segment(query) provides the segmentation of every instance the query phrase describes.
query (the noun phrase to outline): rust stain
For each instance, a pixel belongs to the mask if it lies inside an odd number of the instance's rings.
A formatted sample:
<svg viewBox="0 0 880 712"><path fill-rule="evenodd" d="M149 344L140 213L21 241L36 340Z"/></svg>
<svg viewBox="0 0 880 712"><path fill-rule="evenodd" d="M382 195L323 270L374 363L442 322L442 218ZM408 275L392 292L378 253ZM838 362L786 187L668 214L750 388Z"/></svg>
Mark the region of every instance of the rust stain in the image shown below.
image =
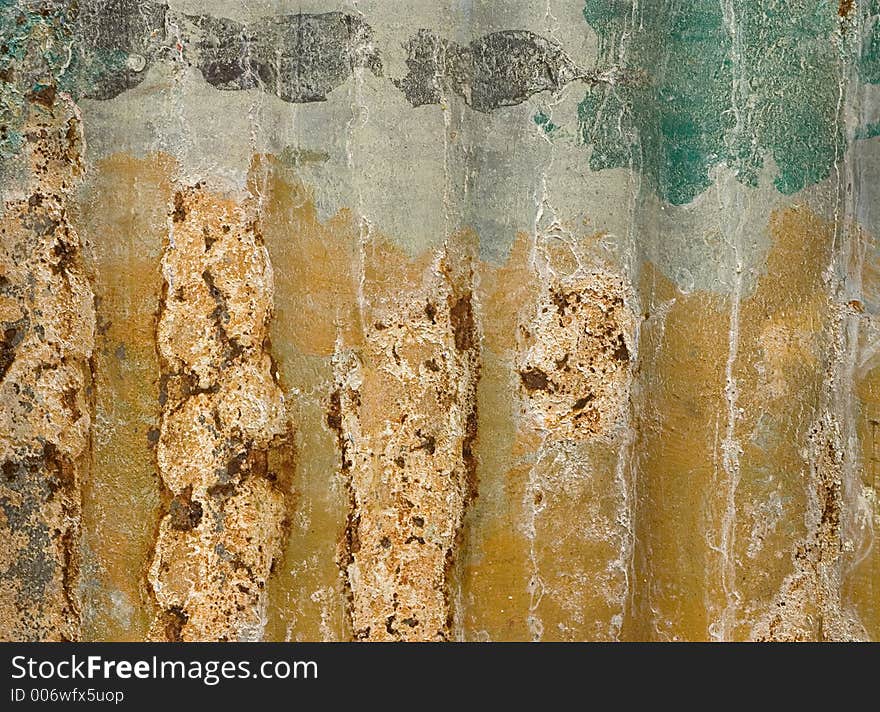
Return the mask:
<svg viewBox="0 0 880 712"><path fill-rule="evenodd" d="M83 235L109 234L90 262L98 302L96 336L91 288L66 201L78 160L75 120L52 103L34 107L34 188L27 199L6 203L0 295L2 389L37 389L42 404L34 416L6 408L0 487L0 599L9 637L78 637L81 609L85 637L175 640L256 639L396 640L849 639L876 627L872 553L845 558L843 435L829 403L842 314L873 319L871 296L835 306L825 281L835 227L800 206L776 212L767 226L774 238L764 275L742 300L735 326L730 298L705 292L684 293L650 264L641 273L642 319L638 344L629 283L585 236L584 254L520 234L506 263L498 268L475 259L475 235L454 235L443 248L411 257L384 235L364 235L348 210L320 221L308 186L272 156L254 157L247 199L236 200L197 186L173 192L173 159L115 156L102 162L79 223ZM860 497L876 510L876 372L869 364L858 382L863 470ZM41 607L24 615L20 602L39 586ZM84 561L78 560L80 482L83 488ZM43 561L52 576L35 583L24 573ZM100 439L89 442L92 412L103 422ZM46 289L26 298L22 285L31 278ZM841 589L860 614L857 622L841 602ZM48 407L64 418L39 419Z"/></svg>
<svg viewBox="0 0 880 712"><path fill-rule="evenodd" d="M522 433L517 429L516 410L517 385L514 380L513 359L518 325L537 296L539 287L530 263L531 237L525 232L518 234L507 260L502 266L479 263L475 303L483 337L481 375L477 392L480 436L477 440L479 495L466 515L457 577L462 603L461 618L464 637L469 640L491 640L514 641L528 639L529 593L529 540L521 524L521 504L524 500L531 464L530 457L541 441L534 432Z"/></svg>
<svg viewBox="0 0 880 712"><path fill-rule="evenodd" d="M861 506L854 533L852 550L847 553L843 591L843 600L852 607L865 629L867 638L874 641L880 637L880 587L876 574L880 561L880 553L874 543L874 538L880 527L880 501L877 496L880 485L880 406L880 368L871 359L871 365L857 378L856 391L859 414L857 431L860 447L860 467L858 471L857 500ZM870 337L867 333L862 336L862 352L873 353Z"/></svg>
<svg viewBox="0 0 880 712"><path fill-rule="evenodd" d="M812 489L808 491L806 519L809 527L807 535L795 548L794 557L795 571L787 577L770 613L753 628L757 640L792 641L839 640L851 637L848 623L842 619L840 608L840 568L841 546L840 523L842 469L842 458L839 433L825 430L830 427L820 420L810 434L810 456L809 480Z"/></svg>
<svg viewBox="0 0 880 712"><path fill-rule="evenodd" d="M521 521L530 541L528 593L530 598L529 632L532 640L617 640L621 635L627 590L627 571L630 540L627 483L620 470L627 463L630 391L633 377L634 317L628 304L629 290L626 279L599 256L588 253L576 257L573 248L551 241L537 243L536 277L541 289L519 325L514 367L520 378L520 430L534 429L540 434L522 503ZM580 245L596 244L596 236L583 238ZM529 388L523 374L531 374L531 384L541 387Z"/></svg>
<svg viewBox="0 0 880 712"><path fill-rule="evenodd" d="M830 262L835 226L804 208L794 207L772 214L769 227L774 239L764 276L744 306L741 321L741 352L746 356L736 365L743 412L736 429L742 446L740 491L737 498L737 590L742 599L732 637L743 639L765 638L791 640L841 639L850 636L849 624L839 615L839 559L841 542L839 522L833 513L840 508L841 446L837 419L828 411L829 373L835 354L836 315L822 274ZM790 418L795 407L799 418Z"/></svg>
<svg viewBox="0 0 880 712"><path fill-rule="evenodd" d="M684 533L704 531L707 523L706 504L716 496L717 442L725 411L724 391L729 315L725 299L713 294L683 294L650 263L643 269L641 291L645 313L641 329L640 392L635 404L636 419L634 525L634 549L632 605L624 629L625 638L639 640L708 640L709 614L704 601L718 595L708 574L714 552L706 538Z"/></svg>
<svg viewBox="0 0 880 712"><path fill-rule="evenodd" d="M539 288L530 260L531 239L527 232L519 232L516 237L509 256L505 263L498 267L488 264L479 265L480 282L478 300L482 310L482 326L486 348L497 354L511 352L515 349L517 341L517 329L526 311L538 296Z"/></svg>
<svg viewBox="0 0 880 712"><path fill-rule="evenodd" d="M157 314L163 286L160 263L168 210L173 194L171 178L177 166L171 157L160 153L140 159L117 153L95 165L80 205L81 234L94 248L90 259L98 310L98 326L93 363L96 421L101 425L92 442L90 471L83 481L84 577L83 636L95 640L143 640L155 612L146 576L159 519L160 483L156 474L156 447L158 443L161 409L159 402L160 369L155 338Z"/></svg>

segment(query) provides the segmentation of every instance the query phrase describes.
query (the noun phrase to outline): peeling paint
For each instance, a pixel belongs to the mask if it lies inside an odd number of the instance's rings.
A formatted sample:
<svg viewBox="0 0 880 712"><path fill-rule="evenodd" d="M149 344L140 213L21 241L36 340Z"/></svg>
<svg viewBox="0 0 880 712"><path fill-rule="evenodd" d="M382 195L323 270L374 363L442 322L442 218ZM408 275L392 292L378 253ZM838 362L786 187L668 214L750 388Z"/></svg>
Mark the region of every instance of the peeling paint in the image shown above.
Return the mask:
<svg viewBox="0 0 880 712"><path fill-rule="evenodd" d="M279 551L286 517L284 485L268 467L268 450L283 443L288 433L283 397L266 347L266 329L272 312L273 274L252 210L196 187L175 193L169 233L162 261L166 289L156 332L163 373L160 398L163 409L157 454L160 475L168 493L167 512L161 522L149 576L159 610L149 636L162 640L259 640L265 624L266 582Z"/></svg>
<svg viewBox="0 0 880 712"><path fill-rule="evenodd" d="M31 171L25 198L6 202L0 226L0 289L9 310L3 317L1 349L2 367L0 426L0 504L4 552L0 566L1 595L0 640L76 640L80 633L80 606L77 588L79 566L80 480L88 462L91 416L91 378L89 364L94 343L95 313L93 293L84 271L81 242L69 219L69 195L81 176L81 125L70 102L59 99L48 104L31 102L23 133Z"/></svg>
<svg viewBox="0 0 880 712"><path fill-rule="evenodd" d="M846 640L878 638L876 466L878 302L873 187L878 177L875 0L673 2L432 3L406 7L367 0L331 7L266 3L0 0L0 189L0 587L4 640Z"/></svg>
<svg viewBox="0 0 880 712"><path fill-rule="evenodd" d="M365 325L364 346L343 350L336 355L337 389L328 401L328 423L338 431L342 455L342 469L350 481L351 505L348 528L338 558L351 598L350 618L355 640L444 640L453 637L454 612L448 578L465 508L476 492L474 446L477 429L475 391L479 374L478 338L472 310L472 268L466 236L451 242L442 251L412 262L398 255L395 270L388 270L389 246L371 245L366 252L363 315ZM406 290L388 279L402 273L408 275Z"/></svg>

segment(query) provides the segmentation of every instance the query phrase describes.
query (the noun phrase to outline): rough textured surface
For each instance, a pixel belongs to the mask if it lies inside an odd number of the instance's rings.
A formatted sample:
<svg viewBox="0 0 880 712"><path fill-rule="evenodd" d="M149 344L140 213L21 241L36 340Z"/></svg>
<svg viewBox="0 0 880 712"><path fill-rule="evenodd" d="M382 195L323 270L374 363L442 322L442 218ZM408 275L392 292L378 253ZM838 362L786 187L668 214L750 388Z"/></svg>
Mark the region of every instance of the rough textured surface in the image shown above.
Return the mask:
<svg viewBox="0 0 880 712"><path fill-rule="evenodd" d="M442 640L450 638L453 619L448 578L466 504L476 493L476 465L472 446L477 432L475 390L479 372L478 339L472 305L472 274L466 248L452 242L443 252L412 263L402 258L393 273L407 275L406 289L382 279L394 250L370 244L364 274L369 286L364 295L364 347L337 355L338 390L331 393L327 421L338 433L343 470L349 479L352 506L339 560L351 599L351 624L356 640Z"/></svg>
<svg viewBox="0 0 880 712"><path fill-rule="evenodd" d="M316 15L300 14L266 18L247 25L209 16L187 17L202 35L197 45L198 57L197 65L208 83L221 89L248 89L258 87L290 102L325 101L327 94L348 79L356 67L368 67L377 73L381 72L381 63L371 44L371 31L359 18L336 12Z"/></svg>
<svg viewBox="0 0 880 712"><path fill-rule="evenodd" d="M167 0L0 0L0 540L0 638L118 640L838 640L879 638L877 435L880 422L878 203L880 172L880 2L821 0L550 0L539 2L363 0Z"/></svg>
<svg viewBox="0 0 880 712"><path fill-rule="evenodd" d="M70 101L31 101L24 132L31 176L24 197L6 202L0 225L0 271L2 338L0 349L0 398L4 404L0 416L0 536L3 542L0 566L0 639L75 640L79 635L79 601L76 592L79 571L80 485L83 470L87 468L91 431L91 378L89 364L94 342L95 322L94 296L84 271L80 241L69 220L68 196L81 171L81 124Z"/></svg>
<svg viewBox="0 0 880 712"><path fill-rule="evenodd" d="M633 318L624 305L624 284L620 277L594 270L562 280L548 275L531 320L520 326L520 358L518 366L525 415L534 419L536 426L561 440L573 440L604 433L614 428L626 407L631 375L629 368Z"/></svg>
<svg viewBox="0 0 880 712"><path fill-rule="evenodd" d="M462 96L469 106L483 112L524 102L531 95L544 91L558 91L571 81L587 77L572 61L558 45L528 31L508 31L493 33L473 41L465 47L438 37L428 30L422 30L406 44L408 74L397 83L413 106L439 103L448 89Z"/></svg>
<svg viewBox="0 0 880 712"><path fill-rule="evenodd" d="M259 640L265 623L265 583L279 548L285 514L283 493L276 487L277 474L268 468L268 448L286 433L283 396L264 345L272 306L273 276L254 216L246 209L197 187L175 193L169 234L162 265L166 288L158 322L157 339L163 373L159 400L163 410L157 449L158 470L170 497L161 523L149 577L160 610L149 635L154 638L172 640Z"/></svg>

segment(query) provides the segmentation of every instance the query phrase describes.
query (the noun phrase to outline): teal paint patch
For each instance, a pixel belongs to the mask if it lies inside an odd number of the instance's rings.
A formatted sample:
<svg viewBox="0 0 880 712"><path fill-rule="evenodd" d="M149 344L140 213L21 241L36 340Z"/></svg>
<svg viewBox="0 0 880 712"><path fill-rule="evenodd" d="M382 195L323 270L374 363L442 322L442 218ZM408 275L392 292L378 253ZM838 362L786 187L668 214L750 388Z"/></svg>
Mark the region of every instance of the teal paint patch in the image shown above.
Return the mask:
<svg viewBox="0 0 880 712"><path fill-rule="evenodd" d="M589 161L590 169L594 171L618 167L635 167L635 162L639 156L636 150L636 130L632 121L632 109L618 91L611 89L604 91L590 91L578 107L578 123L581 141L593 146Z"/></svg>
<svg viewBox="0 0 880 712"><path fill-rule="evenodd" d="M871 0L865 4L863 11L861 42L861 50L858 63L859 76L864 82L872 84L880 84L880 0Z"/></svg>
<svg viewBox="0 0 880 712"><path fill-rule="evenodd" d="M16 156L23 144L22 130L31 98L41 90L59 91L68 93L76 100L85 97L114 95L132 83L130 76L134 73L128 68L129 53L117 47L100 45L83 22L77 4L64 0L0 0L0 159ZM122 26L120 33L120 42L130 42Z"/></svg>
<svg viewBox="0 0 880 712"><path fill-rule="evenodd" d="M26 115L28 96L48 86L54 86L54 79L66 60L68 41L66 26L68 3L23 3L12 0L0 0L0 158L9 158L15 155L23 145L22 130Z"/></svg>
<svg viewBox="0 0 880 712"><path fill-rule="evenodd" d="M551 121L549 116L540 110L533 116L534 121L544 132L544 133L549 135L555 133L560 127Z"/></svg>
<svg viewBox="0 0 880 712"><path fill-rule="evenodd" d="M586 0L584 18L599 35L601 62L612 66L620 55L626 57L628 82L590 88L578 109L581 143L591 147L590 168L632 167L641 171L660 198L673 204L687 204L712 184L711 170L722 163L732 167L743 184L755 185L766 156L772 156L779 170L774 182L779 191L788 195L827 177L842 149L843 136L838 117L840 51L836 40L838 4L827 0L730 0L731 17L727 17L719 0L661 0L641 9L634 9L632 0ZM626 40L625 53L617 52Z"/></svg>

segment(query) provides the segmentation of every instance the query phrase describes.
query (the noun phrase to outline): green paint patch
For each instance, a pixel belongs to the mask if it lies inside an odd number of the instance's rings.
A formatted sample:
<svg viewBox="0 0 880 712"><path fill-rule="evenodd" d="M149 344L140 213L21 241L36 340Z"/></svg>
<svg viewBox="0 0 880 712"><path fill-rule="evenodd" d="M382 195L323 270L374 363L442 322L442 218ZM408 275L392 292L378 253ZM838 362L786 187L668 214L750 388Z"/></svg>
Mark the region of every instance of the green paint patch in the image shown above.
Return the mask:
<svg viewBox="0 0 880 712"><path fill-rule="evenodd" d="M53 84L55 75L62 66L66 55L64 33L66 5L18 3L13 0L0 0L0 159L11 158L21 149L24 139L22 133L28 97L36 88Z"/></svg>
<svg viewBox="0 0 880 712"><path fill-rule="evenodd" d="M880 85L880 0L871 0L863 5L861 29L861 51L858 60L859 75L863 82Z"/></svg>
<svg viewBox="0 0 880 712"><path fill-rule="evenodd" d="M533 117L535 124L539 126L543 130L545 134L549 135L555 133L560 128L558 125L551 121L549 116L543 112L539 110Z"/></svg>
<svg viewBox="0 0 880 712"><path fill-rule="evenodd" d="M779 191L788 195L827 177L842 150L843 138L837 114L839 90L838 4L827 0L661 0L634 10L632 0L585 0L584 17L599 36L602 61L611 66L619 56L627 56L627 82L590 88L578 109L580 141L591 148L590 165L593 170L614 167L638 168L661 198L673 204L688 203L712 184L712 170L723 163L733 168L741 182L754 186L767 156L771 156L779 170L774 182ZM625 40L625 53L617 53Z"/></svg>
<svg viewBox="0 0 880 712"><path fill-rule="evenodd" d="M74 99L99 94L126 72L129 55L125 51L97 48L90 37L81 35L81 29L77 22L77 4L62 0L0 0L0 158L11 158L19 152L24 142L22 131L29 101L39 90L48 88L69 93Z"/></svg>

